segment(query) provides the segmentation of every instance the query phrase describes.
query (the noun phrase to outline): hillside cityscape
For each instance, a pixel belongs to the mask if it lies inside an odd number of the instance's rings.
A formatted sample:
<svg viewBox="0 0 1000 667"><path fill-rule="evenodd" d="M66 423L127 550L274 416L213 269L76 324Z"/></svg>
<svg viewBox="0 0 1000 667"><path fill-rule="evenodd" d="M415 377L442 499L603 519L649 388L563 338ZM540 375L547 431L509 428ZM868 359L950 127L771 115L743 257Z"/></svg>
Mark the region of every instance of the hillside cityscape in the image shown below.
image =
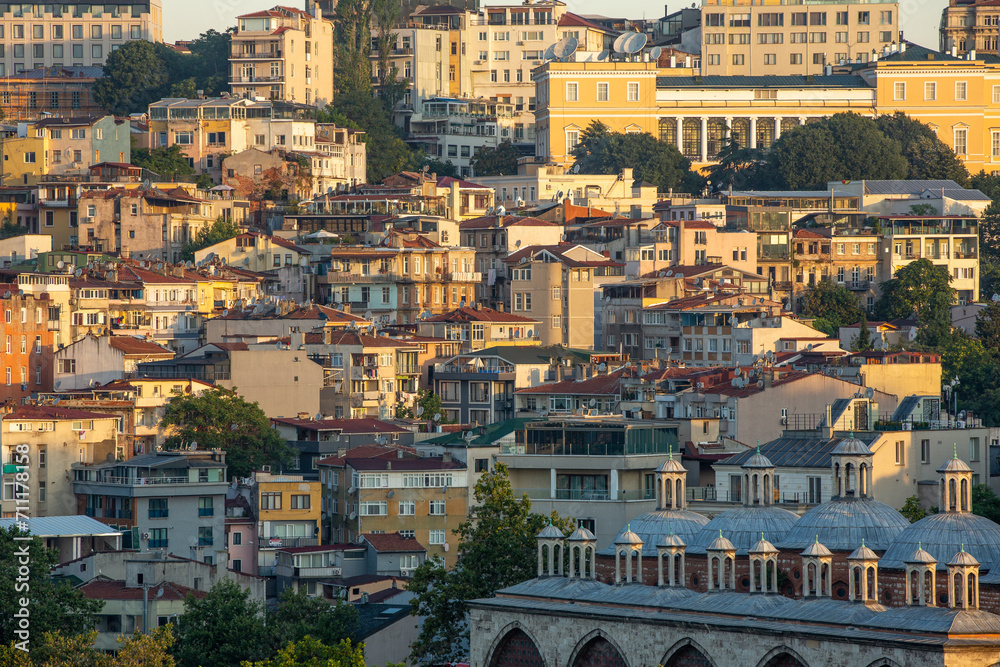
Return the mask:
<svg viewBox="0 0 1000 667"><path fill-rule="evenodd" d="M201 32L193 15L183 41L166 41L163 23L183 10L168 0L0 4L0 664L15 667L924 667L996 667L1000 659L1000 5L992 0L948 0L936 44L908 41L902 26L929 19L927 8L877 0L717 0L665 5L662 18L592 15L570 0L295 0L290 5L214 2L231 27Z"/></svg>

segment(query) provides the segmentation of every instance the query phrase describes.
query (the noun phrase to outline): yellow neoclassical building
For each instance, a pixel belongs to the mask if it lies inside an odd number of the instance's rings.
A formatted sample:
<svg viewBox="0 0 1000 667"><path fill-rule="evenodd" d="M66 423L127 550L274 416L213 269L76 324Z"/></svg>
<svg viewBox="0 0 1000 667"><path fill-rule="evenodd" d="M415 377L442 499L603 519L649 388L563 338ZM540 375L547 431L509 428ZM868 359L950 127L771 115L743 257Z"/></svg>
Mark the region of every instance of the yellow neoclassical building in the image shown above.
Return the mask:
<svg viewBox="0 0 1000 667"><path fill-rule="evenodd" d="M964 160L970 172L993 171L1000 162L1000 61L957 57L909 44L899 51L882 53L871 61L828 68L823 76L702 76L694 69L660 67L654 62L548 62L532 72L538 101L536 155L563 166L572 165L571 151L592 119L599 119L616 132L650 132L674 144L698 169L714 163L729 131L745 146L765 148L791 128L845 111L871 116L903 112L932 126L938 137Z"/></svg>

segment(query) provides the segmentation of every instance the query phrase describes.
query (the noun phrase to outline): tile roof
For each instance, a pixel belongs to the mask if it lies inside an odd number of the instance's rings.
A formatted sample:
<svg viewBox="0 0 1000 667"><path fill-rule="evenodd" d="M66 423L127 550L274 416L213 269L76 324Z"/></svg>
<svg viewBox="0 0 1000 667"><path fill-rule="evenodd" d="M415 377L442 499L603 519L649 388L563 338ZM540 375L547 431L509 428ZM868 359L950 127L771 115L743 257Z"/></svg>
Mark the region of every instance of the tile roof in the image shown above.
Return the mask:
<svg viewBox="0 0 1000 667"><path fill-rule="evenodd" d="M113 335L108 338L110 346L125 353L127 355L163 356L172 358L175 353L171 350L165 348L151 341L130 336L119 336Z"/></svg>
<svg viewBox="0 0 1000 667"><path fill-rule="evenodd" d="M625 369L621 369L609 374L590 378L582 381L571 380L544 384L533 387L517 390L516 394L541 394L545 395L560 394L568 394L586 396L601 396L618 395L620 391L622 378L625 374Z"/></svg>
<svg viewBox="0 0 1000 667"><path fill-rule="evenodd" d="M375 336L354 330L344 329L339 329L330 333L329 344L343 346L361 346L365 348L414 348L418 347L418 343L381 336Z"/></svg>
<svg viewBox="0 0 1000 667"><path fill-rule="evenodd" d="M854 75L810 76L795 75L777 76L735 76L714 75L693 77L667 76L657 77L657 89L679 87L692 88L719 88L723 89L744 88L848 88L872 89L862 76Z"/></svg>
<svg viewBox="0 0 1000 667"><path fill-rule="evenodd" d="M366 458L381 457L391 459L398 459L401 450L404 457L417 457L416 453L414 449L407 447L399 447L376 445L364 445L348 449L344 456L332 456L319 460L318 463L324 465L343 466L348 458Z"/></svg>
<svg viewBox="0 0 1000 667"><path fill-rule="evenodd" d="M33 535L44 537L52 537L91 536L98 535L102 536L121 535L122 531L113 528L93 518L81 515L64 516L30 517L26 519L28 532ZM5 529L15 524L15 518L2 518L0 522L0 529Z"/></svg>
<svg viewBox="0 0 1000 667"><path fill-rule="evenodd" d="M475 189L493 191L492 187L482 185L461 179L450 177L444 177L439 179L436 183L437 187L450 187L453 183L457 183L461 189Z"/></svg>
<svg viewBox="0 0 1000 667"><path fill-rule="evenodd" d="M476 309L466 306L449 312L427 318L423 322L481 322L525 324L538 323L535 319L482 307Z"/></svg>
<svg viewBox="0 0 1000 667"><path fill-rule="evenodd" d="M611 33L612 31L581 16L567 11L559 19L557 24L559 28L568 26L577 27L583 27L605 33Z"/></svg>
<svg viewBox="0 0 1000 667"><path fill-rule="evenodd" d="M500 220L499 216L484 216L463 221L459 225L460 230L489 229L497 227L504 228L513 226L556 227L561 227L557 224L532 217L524 217L509 215Z"/></svg>
<svg viewBox="0 0 1000 667"><path fill-rule="evenodd" d="M49 405L21 405L12 412L3 416L3 420L9 420L14 421L18 420L35 421L42 420L117 419L114 415L103 413L97 413Z"/></svg>
<svg viewBox="0 0 1000 667"><path fill-rule="evenodd" d="M749 397L768 390L767 388L754 385L741 388L735 387L728 381L701 389L691 390L695 393L702 394L717 394L737 398ZM773 381L772 388L776 388L788 384L813 376L829 377L822 374L803 371L789 371L781 374L779 378Z"/></svg>
<svg viewBox="0 0 1000 667"><path fill-rule="evenodd" d="M361 536L372 546L374 550L380 553L397 553L423 551L427 550L414 538L405 538L398 532L392 533L365 533Z"/></svg>
<svg viewBox="0 0 1000 667"><path fill-rule="evenodd" d="M125 581L96 578L78 588L89 599L112 600L126 600L139 601L143 600L143 587L126 587ZM149 601L160 600L176 601L183 600L190 594L198 598L206 597L207 592L198 590L172 582L165 582L149 588Z"/></svg>

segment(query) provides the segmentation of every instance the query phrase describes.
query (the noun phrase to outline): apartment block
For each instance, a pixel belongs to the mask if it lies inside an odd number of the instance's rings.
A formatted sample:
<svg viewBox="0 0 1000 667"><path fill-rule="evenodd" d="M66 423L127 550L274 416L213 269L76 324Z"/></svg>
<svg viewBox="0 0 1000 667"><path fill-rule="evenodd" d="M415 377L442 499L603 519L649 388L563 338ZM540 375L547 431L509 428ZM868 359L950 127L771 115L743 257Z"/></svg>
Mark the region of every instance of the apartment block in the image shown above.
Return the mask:
<svg viewBox="0 0 1000 667"><path fill-rule="evenodd" d="M232 40L230 81L234 95L250 99L283 100L322 107L332 101L334 92L334 22L323 18L319 9L314 9L314 14L290 7L276 6L271 9L237 16L238 26Z"/></svg>
<svg viewBox="0 0 1000 667"><path fill-rule="evenodd" d="M124 448L120 446L116 418L110 415L49 405L23 405L2 416L3 495L0 505L4 517L14 516L15 509L19 508L30 516L61 516L83 514L78 509L72 486L66 475L71 466L77 464L103 462L109 457L124 456ZM22 470L29 473L28 487L25 494L27 505L15 503L15 475Z"/></svg>
<svg viewBox="0 0 1000 667"><path fill-rule="evenodd" d="M1000 34L1000 7L993 3L983 0L949 0L948 6L943 9L940 22L940 50L964 55L972 51L985 54L997 54Z"/></svg>
<svg viewBox="0 0 1000 667"><path fill-rule="evenodd" d="M756 4L747 4L733 0L704 0L701 10L702 28L702 74L709 76L724 75L765 76L771 74L790 75L821 74L825 66L843 62L868 62L874 53L901 41L899 29L899 4L895 2L875 3L850 2L830 3L811 0L790 7L777 0L769 0Z"/></svg>
<svg viewBox="0 0 1000 667"><path fill-rule="evenodd" d="M350 542L366 533L390 533L398 531L403 538L413 538L427 549L427 557L439 556L450 569L457 560L457 539L453 532L468 517L467 472L465 464L451 459L450 454L423 458L399 450L376 448L359 448L342 457L333 457L319 461L324 498L324 516L329 519L331 529L330 540L336 542Z"/></svg>
<svg viewBox="0 0 1000 667"><path fill-rule="evenodd" d="M318 481L307 481L298 475L257 471L240 492L247 494L253 514L257 521L258 555L258 571L262 574L269 574L278 549L319 545L321 509L320 485Z"/></svg>
<svg viewBox="0 0 1000 667"><path fill-rule="evenodd" d="M88 2L40 3L0 3L0 37L6 48L0 52L0 76L46 67L102 67L110 53L128 41L135 40L163 42L163 0L130 0L126 3L94 4Z"/></svg>
<svg viewBox="0 0 1000 667"><path fill-rule="evenodd" d="M462 177L473 176L472 161L479 149L494 148L505 140L511 140L514 121L514 105L484 98L472 99L434 98L423 100L419 113L410 118L409 143L426 151L429 155L454 164Z"/></svg>
<svg viewBox="0 0 1000 667"><path fill-rule="evenodd" d="M126 547L144 549L166 549L170 553L211 564L228 562L225 541L225 506L227 482L224 450L182 450L138 455L127 460L72 463L72 487L77 499L77 513L91 516L120 529L127 534Z"/></svg>
<svg viewBox="0 0 1000 667"><path fill-rule="evenodd" d="M0 108L6 121L33 121L48 115L58 116L67 115L98 115L104 112L92 99L92 86L102 74L100 67L48 67L36 69L29 69L0 78Z"/></svg>
<svg viewBox="0 0 1000 667"><path fill-rule="evenodd" d="M53 334L58 328L59 310L51 300L40 295L23 294L16 284L0 283L0 310L2 314L0 321L0 388L0 402L12 401L17 403L35 392L51 390L53 371Z"/></svg>

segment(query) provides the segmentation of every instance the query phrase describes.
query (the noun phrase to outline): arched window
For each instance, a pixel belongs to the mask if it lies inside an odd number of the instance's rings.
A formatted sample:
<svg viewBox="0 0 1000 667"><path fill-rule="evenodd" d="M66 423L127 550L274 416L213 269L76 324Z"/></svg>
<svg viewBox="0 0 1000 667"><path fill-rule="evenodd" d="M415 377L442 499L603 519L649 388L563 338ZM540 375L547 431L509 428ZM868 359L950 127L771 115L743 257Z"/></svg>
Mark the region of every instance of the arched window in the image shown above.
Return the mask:
<svg viewBox="0 0 1000 667"><path fill-rule="evenodd" d="M775 123L774 119L768 118L761 118L757 120L756 129L756 146L760 149L766 149L770 147L774 141L775 131Z"/></svg>
<svg viewBox="0 0 1000 667"><path fill-rule="evenodd" d="M666 663L664 667L712 667L712 661L699 650L691 645L687 645L676 652Z"/></svg>
<svg viewBox="0 0 1000 667"><path fill-rule="evenodd" d="M528 635L519 629L514 629L508 633L500 643L494 653L490 662L490 667L544 667L545 663L537 647Z"/></svg>
<svg viewBox="0 0 1000 667"><path fill-rule="evenodd" d="M659 139L676 146L677 123L675 118L669 117L671 118L661 118L658 123L659 129Z"/></svg>
<svg viewBox="0 0 1000 667"><path fill-rule="evenodd" d="M799 122L797 118L783 118L781 121L781 133L784 134L787 132L799 127L800 126Z"/></svg>
<svg viewBox="0 0 1000 667"><path fill-rule="evenodd" d="M727 126L724 119L718 118L713 118L708 120L707 130L708 134L707 141L707 153L709 159L715 159L718 155L728 131Z"/></svg>
<svg viewBox="0 0 1000 667"><path fill-rule="evenodd" d="M733 120L731 128L731 137L738 143L741 148L749 148L749 120L746 118L737 118Z"/></svg>
<svg viewBox="0 0 1000 667"><path fill-rule="evenodd" d="M693 119L689 118L684 121L683 126L682 151L684 156L690 158L696 158L700 159L701 153L701 125L699 119Z"/></svg>
<svg viewBox="0 0 1000 667"><path fill-rule="evenodd" d="M626 667L626 662L614 646L604 637L595 637L582 648L573 663L573 667Z"/></svg>
<svg viewBox="0 0 1000 667"><path fill-rule="evenodd" d="M806 667L802 662L790 654L788 653L781 653L768 660L764 667Z"/></svg>

